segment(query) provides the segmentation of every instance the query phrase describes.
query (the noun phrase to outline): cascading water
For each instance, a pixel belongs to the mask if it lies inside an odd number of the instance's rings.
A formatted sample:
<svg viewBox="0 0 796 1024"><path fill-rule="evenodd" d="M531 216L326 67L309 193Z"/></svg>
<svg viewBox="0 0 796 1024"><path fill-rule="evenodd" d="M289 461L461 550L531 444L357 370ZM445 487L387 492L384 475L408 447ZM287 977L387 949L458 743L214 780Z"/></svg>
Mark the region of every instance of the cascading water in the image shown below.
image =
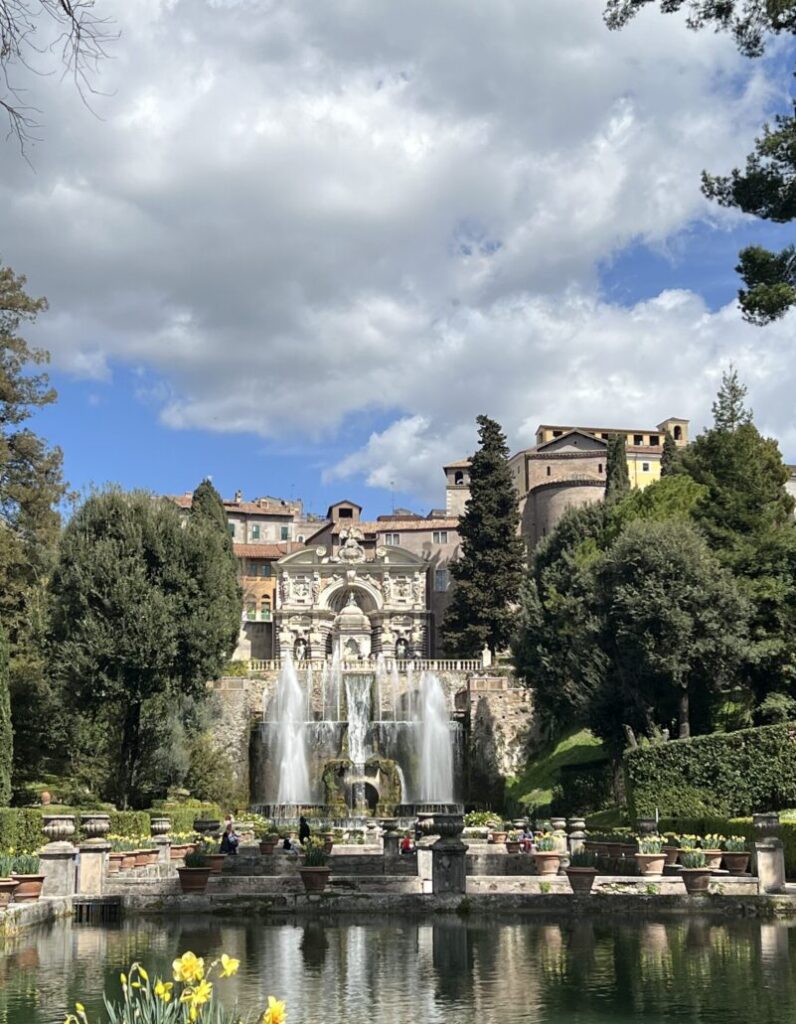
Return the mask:
<svg viewBox="0 0 796 1024"><path fill-rule="evenodd" d="M431 672L423 672L420 679L419 736L420 760L419 801L430 803L453 803L453 749L451 740L450 717L444 690L437 675Z"/></svg>
<svg viewBox="0 0 796 1024"><path fill-rule="evenodd" d="M292 660L286 659L280 671L277 686L276 715L276 759L278 766L278 781L277 804L305 804L310 802L311 796L306 735L306 696L300 685Z"/></svg>
<svg viewBox="0 0 796 1024"><path fill-rule="evenodd" d="M368 755L367 744L367 733L371 715L371 688L372 676L368 675L350 674L345 677L345 686L348 711L348 723L349 757L353 764L357 766L364 765Z"/></svg>

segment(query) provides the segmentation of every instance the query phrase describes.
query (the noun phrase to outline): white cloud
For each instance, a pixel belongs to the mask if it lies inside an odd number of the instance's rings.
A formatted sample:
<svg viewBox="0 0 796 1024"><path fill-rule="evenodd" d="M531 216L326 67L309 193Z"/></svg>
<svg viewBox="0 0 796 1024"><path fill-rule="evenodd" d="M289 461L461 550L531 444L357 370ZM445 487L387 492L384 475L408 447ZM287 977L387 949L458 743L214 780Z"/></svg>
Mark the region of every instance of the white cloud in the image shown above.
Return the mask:
<svg viewBox="0 0 796 1024"><path fill-rule="evenodd" d="M34 153L35 174L6 147L0 189L3 254L52 304L38 340L51 349L56 364L80 376L105 377L116 360L146 367L164 382L146 393L169 426L321 439L361 410L375 410L393 421L332 470L439 500L440 464L473 444L473 416L488 411L504 423L513 444L527 443L537 419L641 420L705 412L720 362L733 358L748 374L763 421L784 434L788 421L792 372L777 355L788 327L753 333L730 308L711 315L696 295L670 292L630 310L606 304L597 295L597 266L635 239L663 245L696 217L720 217L700 196L701 167L722 169L743 158L772 94L761 65L746 63L722 36L688 33L679 19L647 13L620 34L605 30L598 0L492 0L408 0L272 1L150 0L134 4L108 3L123 29L115 60L105 63L93 117L62 82L37 80L33 100L49 114L43 143Z"/></svg>

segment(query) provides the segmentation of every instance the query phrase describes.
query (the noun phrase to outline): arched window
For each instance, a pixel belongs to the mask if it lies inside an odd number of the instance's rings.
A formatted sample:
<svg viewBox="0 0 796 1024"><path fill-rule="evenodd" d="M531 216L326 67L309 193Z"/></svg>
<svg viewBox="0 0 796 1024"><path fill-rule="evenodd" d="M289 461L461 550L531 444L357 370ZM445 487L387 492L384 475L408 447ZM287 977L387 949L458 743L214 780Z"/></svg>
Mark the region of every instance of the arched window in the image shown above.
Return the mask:
<svg viewBox="0 0 796 1024"><path fill-rule="evenodd" d="M464 473L461 471L455 471L454 482L455 485L462 485L464 482Z"/></svg>
<svg viewBox="0 0 796 1024"><path fill-rule="evenodd" d="M679 441L682 440L682 428L678 425L674 426L673 436L675 441Z"/></svg>

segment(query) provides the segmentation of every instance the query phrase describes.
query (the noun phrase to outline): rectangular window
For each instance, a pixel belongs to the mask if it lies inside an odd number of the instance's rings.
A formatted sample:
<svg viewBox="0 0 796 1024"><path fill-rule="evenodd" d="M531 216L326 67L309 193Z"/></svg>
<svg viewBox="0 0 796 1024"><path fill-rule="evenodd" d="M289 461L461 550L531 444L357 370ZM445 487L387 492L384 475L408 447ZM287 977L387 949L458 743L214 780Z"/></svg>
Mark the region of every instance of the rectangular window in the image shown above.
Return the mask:
<svg viewBox="0 0 796 1024"><path fill-rule="evenodd" d="M603 465L604 464L600 463L598 465L598 473L601 474L603 473Z"/></svg>
<svg viewBox="0 0 796 1024"><path fill-rule="evenodd" d="M643 446L643 435L639 434L635 434L633 442L634 446Z"/></svg>
<svg viewBox="0 0 796 1024"><path fill-rule="evenodd" d="M271 563L267 562L262 562L260 566L260 576L267 578L271 576Z"/></svg>
<svg viewBox="0 0 796 1024"><path fill-rule="evenodd" d="M563 431L559 430L555 430L551 433L553 433L553 437L556 438L560 437L563 435Z"/></svg>
<svg viewBox="0 0 796 1024"><path fill-rule="evenodd" d="M448 569L436 569L434 576L434 588L436 592L444 592L448 590L449 582Z"/></svg>
<svg viewBox="0 0 796 1024"><path fill-rule="evenodd" d="M230 536L234 537L235 535L235 523L232 521L228 521L228 527L230 535Z"/></svg>
<svg viewBox="0 0 796 1024"><path fill-rule="evenodd" d="M609 434L605 432L604 432L600 434L602 440L609 440Z"/></svg>
<svg viewBox="0 0 796 1024"><path fill-rule="evenodd" d="M649 440L650 446L659 446L659 435L651 434Z"/></svg>
<svg viewBox="0 0 796 1024"><path fill-rule="evenodd" d="M256 603L252 602L248 602L246 606L246 616L248 621L255 621L257 616L256 615Z"/></svg>
<svg viewBox="0 0 796 1024"><path fill-rule="evenodd" d="M251 540L260 540L260 524L252 524L250 531Z"/></svg>
<svg viewBox="0 0 796 1024"><path fill-rule="evenodd" d="M384 536L384 541L385 545L390 546L400 546L400 534L396 533L386 533Z"/></svg>
<svg viewBox="0 0 796 1024"><path fill-rule="evenodd" d="M280 529L280 540L285 541L289 539L289 526L282 526Z"/></svg>
<svg viewBox="0 0 796 1024"><path fill-rule="evenodd" d="M271 608L269 598L262 598L260 620L266 622L271 622Z"/></svg>
<svg viewBox="0 0 796 1024"><path fill-rule="evenodd" d="M650 464L647 462L643 462L642 465L642 472L646 473L650 471Z"/></svg>
<svg viewBox="0 0 796 1024"><path fill-rule="evenodd" d="M448 538L447 531L432 531L432 542L436 544L448 544Z"/></svg>

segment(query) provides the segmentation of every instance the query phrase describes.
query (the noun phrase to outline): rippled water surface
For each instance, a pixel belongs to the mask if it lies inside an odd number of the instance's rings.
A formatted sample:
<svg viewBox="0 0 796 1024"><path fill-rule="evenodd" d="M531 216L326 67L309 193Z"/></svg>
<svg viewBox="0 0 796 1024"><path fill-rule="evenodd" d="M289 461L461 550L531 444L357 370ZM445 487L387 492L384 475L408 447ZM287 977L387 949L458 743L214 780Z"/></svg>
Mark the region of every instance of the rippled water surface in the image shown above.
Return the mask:
<svg viewBox="0 0 796 1024"><path fill-rule="evenodd" d="M241 974L222 984L228 1002L253 1011L264 1005L269 994L288 1000L289 1024L400 1024L404 1022L549 1022L553 1024L621 1024L625 1022L714 1021L718 1024L792 1024L796 1015L796 929L783 924L717 923L694 919L669 923L637 922L625 924L601 919L554 923L524 919L408 919L397 917L359 921L268 922L193 918L131 921L109 928L66 923L26 932L0 946L0 1024L58 1024L77 999L85 1003L92 1021L99 1021L102 985L118 988L118 973L138 958L154 973L168 976L173 957L188 949L209 958L224 952L241 959Z"/></svg>

